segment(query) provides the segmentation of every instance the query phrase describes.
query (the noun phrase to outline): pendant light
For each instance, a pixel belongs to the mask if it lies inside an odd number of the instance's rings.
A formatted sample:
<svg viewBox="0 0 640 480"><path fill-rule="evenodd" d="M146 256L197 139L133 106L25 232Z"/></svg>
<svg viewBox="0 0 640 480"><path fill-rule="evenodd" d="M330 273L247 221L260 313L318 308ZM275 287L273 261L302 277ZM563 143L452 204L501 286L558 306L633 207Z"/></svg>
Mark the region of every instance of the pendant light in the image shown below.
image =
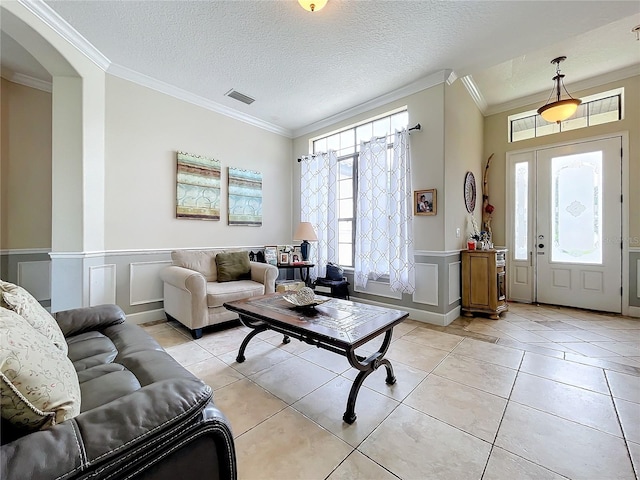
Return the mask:
<svg viewBox="0 0 640 480"><path fill-rule="evenodd" d="M569 93L564 85L564 75L560 73L560 68L559 66L562 61L566 60L566 56L561 56L552 60L551 63L556 65L556 75L552 78L555 83L548 100L546 104L538 109L537 113L542 116L544 120L551 123L554 122L559 123L571 117L576 111L578 106L582 103L580 99L574 99ZM561 100L561 84L569 98ZM557 99L549 104L549 101L555 92Z"/></svg>
<svg viewBox="0 0 640 480"><path fill-rule="evenodd" d="M298 3L306 10L312 12L318 11L322 9L326 4L328 0L298 0Z"/></svg>

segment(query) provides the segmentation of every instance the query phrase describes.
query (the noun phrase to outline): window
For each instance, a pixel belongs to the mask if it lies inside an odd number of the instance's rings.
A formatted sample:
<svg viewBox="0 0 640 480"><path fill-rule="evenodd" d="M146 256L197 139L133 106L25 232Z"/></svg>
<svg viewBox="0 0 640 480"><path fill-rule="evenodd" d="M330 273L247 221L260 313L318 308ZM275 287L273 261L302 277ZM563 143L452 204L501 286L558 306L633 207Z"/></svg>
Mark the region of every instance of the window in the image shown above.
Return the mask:
<svg viewBox="0 0 640 480"><path fill-rule="evenodd" d="M582 103L573 116L559 124L546 122L536 111L530 111L514 115L508 116L509 136L509 142L514 142L526 139L539 137L559 132L572 130L605 123L617 121L622 119L622 111L624 88L617 89L582 98Z"/></svg>
<svg viewBox="0 0 640 480"><path fill-rule="evenodd" d="M354 259L355 227L356 223L355 219L357 192L357 171L360 146L361 141L368 141L373 137L388 137L388 156L390 156L393 148L393 136L395 131L407 127L408 121L408 113L405 106L401 109L330 134L312 141L312 153L326 152L330 150L335 150L338 158L338 184L337 193L338 199L336 207L338 211L338 256L337 263L344 267L354 267Z"/></svg>

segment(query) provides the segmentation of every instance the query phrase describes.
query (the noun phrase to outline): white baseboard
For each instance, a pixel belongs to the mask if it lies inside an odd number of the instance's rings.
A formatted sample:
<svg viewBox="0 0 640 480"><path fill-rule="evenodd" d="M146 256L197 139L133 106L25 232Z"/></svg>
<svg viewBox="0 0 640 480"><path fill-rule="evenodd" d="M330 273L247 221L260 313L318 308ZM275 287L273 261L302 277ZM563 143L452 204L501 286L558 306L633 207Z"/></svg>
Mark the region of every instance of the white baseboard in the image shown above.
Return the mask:
<svg viewBox="0 0 640 480"><path fill-rule="evenodd" d="M460 317L461 313L461 306L458 306L446 314L445 315L445 322L447 322L443 325L446 326L450 324L455 320Z"/></svg>
<svg viewBox="0 0 640 480"><path fill-rule="evenodd" d="M357 297L350 297L350 300L354 301L378 306L386 308L390 308L399 310L408 311L409 319L440 326L446 326L456 319L460 316L460 306L456 307L446 314L432 312L395 305L379 302Z"/></svg>
<svg viewBox="0 0 640 480"><path fill-rule="evenodd" d="M164 309L157 309L137 313L127 314L126 317L128 322L135 324L140 324L149 322L154 321L166 319Z"/></svg>
<svg viewBox="0 0 640 480"><path fill-rule="evenodd" d="M632 306L628 306L628 311L627 309L626 315L633 317L637 317L640 318L640 307Z"/></svg>

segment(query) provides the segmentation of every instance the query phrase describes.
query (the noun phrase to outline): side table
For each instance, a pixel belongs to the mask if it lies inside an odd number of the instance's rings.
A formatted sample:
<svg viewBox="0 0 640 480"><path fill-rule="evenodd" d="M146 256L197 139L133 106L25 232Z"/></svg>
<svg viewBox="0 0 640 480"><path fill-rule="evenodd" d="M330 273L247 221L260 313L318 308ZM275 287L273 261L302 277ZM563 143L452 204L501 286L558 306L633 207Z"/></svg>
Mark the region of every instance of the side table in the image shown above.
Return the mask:
<svg viewBox="0 0 640 480"><path fill-rule="evenodd" d="M305 283L305 286L310 286L310 268L315 266L315 264L309 263L298 263L294 264L277 264L278 269L295 269L299 269L300 275L301 280Z"/></svg>

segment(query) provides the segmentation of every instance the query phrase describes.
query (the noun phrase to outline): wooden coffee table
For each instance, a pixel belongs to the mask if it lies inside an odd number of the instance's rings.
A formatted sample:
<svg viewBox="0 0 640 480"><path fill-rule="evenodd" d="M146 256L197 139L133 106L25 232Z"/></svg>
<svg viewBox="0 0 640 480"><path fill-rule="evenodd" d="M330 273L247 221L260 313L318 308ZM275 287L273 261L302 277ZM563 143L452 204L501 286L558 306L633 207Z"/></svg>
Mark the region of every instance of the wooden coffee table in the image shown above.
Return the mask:
<svg viewBox="0 0 640 480"><path fill-rule="evenodd" d="M356 420L355 405L358 393L365 379L383 364L387 370L386 383L392 386L396 381L391 363L384 356L391 342L393 327L409 317L407 312L332 298L322 297L326 302L315 307L302 309L295 307L282 298L282 293L272 294L225 303L226 308L239 314L242 323L253 330L246 336L241 345L236 360L239 364L245 361L245 351L252 338L265 330L272 330L284 334L283 343L289 343L291 337L323 349L346 356L351 366L359 370L350 391L343 420L350 424ZM376 352L367 357L356 354L355 349L383 334L384 338L380 347Z"/></svg>

